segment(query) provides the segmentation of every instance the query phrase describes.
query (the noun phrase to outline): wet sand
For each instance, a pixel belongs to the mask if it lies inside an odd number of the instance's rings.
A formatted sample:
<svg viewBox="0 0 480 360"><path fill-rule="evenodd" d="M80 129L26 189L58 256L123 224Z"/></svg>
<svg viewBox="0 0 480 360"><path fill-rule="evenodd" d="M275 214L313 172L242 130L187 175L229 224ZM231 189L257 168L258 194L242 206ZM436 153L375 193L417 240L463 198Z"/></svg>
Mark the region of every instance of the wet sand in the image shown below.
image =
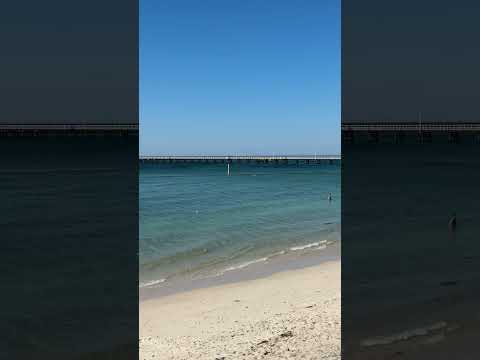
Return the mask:
<svg viewBox="0 0 480 360"><path fill-rule="evenodd" d="M375 313L367 313L362 317L350 318L350 322L342 323L343 329L349 334L348 341L343 344L345 356L353 360L367 359L376 360L385 359L434 360L465 359L474 359L478 357L478 334L480 330L480 312L478 308L478 294L474 291L468 289L468 284L463 288L452 283L447 286L451 289L447 293L424 302L420 303L398 305Z"/></svg>

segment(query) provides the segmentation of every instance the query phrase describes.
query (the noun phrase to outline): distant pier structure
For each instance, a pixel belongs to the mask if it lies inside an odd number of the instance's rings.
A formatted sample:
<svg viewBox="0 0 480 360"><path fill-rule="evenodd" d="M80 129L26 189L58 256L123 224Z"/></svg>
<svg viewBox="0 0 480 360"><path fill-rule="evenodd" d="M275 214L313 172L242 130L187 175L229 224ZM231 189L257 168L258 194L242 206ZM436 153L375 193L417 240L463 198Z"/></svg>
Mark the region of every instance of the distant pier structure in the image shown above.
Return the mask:
<svg viewBox="0 0 480 360"><path fill-rule="evenodd" d="M165 164L182 163L220 163L227 164L234 163L257 164L283 164L312 165L329 164L331 165L340 163L341 159L340 155L198 155L186 156L163 155L159 156L140 156L140 163L161 163Z"/></svg>
<svg viewBox="0 0 480 360"><path fill-rule="evenodd" d="M342 144L375 144L379 143L406 144L450 143L454 144L465 143L473 143L480 144L480 122L459 122L455 123L451 122L420 122L384 122L386 123L362 122L342 123Z"/></svg>
<svg viewBox="0 0 480 360"><path fill-rule="evenodd" d="M88 124L84 123L60 124L56 123L40 124L28 124L0 123L0 137L45 136L117 136L138 135L138 124L126 124L92 123Z"/></svg>

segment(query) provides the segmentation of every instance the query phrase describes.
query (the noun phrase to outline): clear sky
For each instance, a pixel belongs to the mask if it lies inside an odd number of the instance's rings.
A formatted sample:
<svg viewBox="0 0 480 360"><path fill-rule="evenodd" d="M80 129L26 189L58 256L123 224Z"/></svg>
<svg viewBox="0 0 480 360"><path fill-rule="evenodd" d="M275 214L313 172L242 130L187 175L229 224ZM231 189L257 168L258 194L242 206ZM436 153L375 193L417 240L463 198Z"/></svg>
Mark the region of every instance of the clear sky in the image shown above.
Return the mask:
<svg viewBox="0 0 480 360"><path fill-rule="evenodd" d="M273 154L335 154L340 154L340 0L140 0L140 154Z"/></svg>

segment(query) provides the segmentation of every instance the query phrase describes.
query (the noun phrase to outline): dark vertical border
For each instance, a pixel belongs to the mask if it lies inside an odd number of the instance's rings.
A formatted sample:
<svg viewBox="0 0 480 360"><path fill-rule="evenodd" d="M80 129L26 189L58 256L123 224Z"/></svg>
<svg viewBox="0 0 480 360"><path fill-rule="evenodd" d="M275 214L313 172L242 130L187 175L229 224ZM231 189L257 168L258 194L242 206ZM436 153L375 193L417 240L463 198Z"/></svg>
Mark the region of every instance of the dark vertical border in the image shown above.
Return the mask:
<svg viewBox="0 0 480 360"><path fill-rule="evenodd" d="M2 102L0 113L0 274L2 284L0 334L2 340L0 359L138 359L138 1L88 1L79 2L49 1L22 1L5 3L0 11L2 54L0 61L0 95Z"/></svg>
<svg viewBox="0 0 480 360"><path fill-rule="evenodd" d="M343 359L471 359L477 354L475 335L478 331L478 312L475 307L480 295L480 273L478 263L480 248L478 240L480 212L475 199L479 198L480 164L480 116L476 92L480 82L479 73L474 64L480 60L480 53L474 43L480 32L476 19L480 14L480 7L472 1L460 1L453 6L447 1L400 2L362 1L347 0L342 2L342 343Z"/></svg>

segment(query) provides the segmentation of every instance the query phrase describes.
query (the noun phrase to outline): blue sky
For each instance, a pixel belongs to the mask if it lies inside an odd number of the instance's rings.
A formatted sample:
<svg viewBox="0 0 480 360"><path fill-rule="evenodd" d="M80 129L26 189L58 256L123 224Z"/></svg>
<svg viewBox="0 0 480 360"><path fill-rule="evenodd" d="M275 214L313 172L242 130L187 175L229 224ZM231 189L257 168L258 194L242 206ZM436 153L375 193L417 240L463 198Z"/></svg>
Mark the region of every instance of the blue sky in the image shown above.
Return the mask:
<svg viewBox="0 0 480 360"><path fill-rule="evenodd" d="M257 154L340 153L340 0L140 0L140 154L232 154L253 153Z"/></svg>

